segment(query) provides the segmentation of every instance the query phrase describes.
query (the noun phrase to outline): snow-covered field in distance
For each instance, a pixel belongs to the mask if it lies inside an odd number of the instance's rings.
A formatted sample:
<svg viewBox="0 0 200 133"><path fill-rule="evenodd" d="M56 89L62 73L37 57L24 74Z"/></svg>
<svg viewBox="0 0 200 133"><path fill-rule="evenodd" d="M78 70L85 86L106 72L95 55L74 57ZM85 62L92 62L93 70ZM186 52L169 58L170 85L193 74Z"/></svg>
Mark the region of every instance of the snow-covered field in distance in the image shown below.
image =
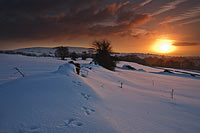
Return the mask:
<svg viewBox="0 0 200 133"><path fill-rule="evenodd" d="M89 64L91 58L85 61L78 59L76 62L81 64L81 75L76 75L74 66L67 63L69 60L61 61L56 58L44 57L30 57L19 55L12 55L0 54L0 132L13 133L17 132L24 133L30 132L53 133L61 133L65 132L74 133L113 133L134 133L144 133L148 132L153 133L157 132L168 133L189 133L187 132L198 133L200 129L200 78L186 75L170 74L163 73L160 69L153 68L129 62L119 62L115 72L107 70L97 65ZM135 70L128 70L122 66L129 65L137 69ZM25 74L25 77L21 77L20 73L16 73L15 67ZM174 99L170 98L172 89L174 90Z"/></svg>
<svg viewBox="0 0 200 133"><path fill-rule="evenodd" d="M43 56L44 54L47 55L51 56L55 56L55 53L56 47L33 47L29 48L23 48L12 50L3 50L3 52L7 51L15 53L20 53L29 54L33 54L37 56ZM73 53L74 52L78 54L82 54L84 52L88 53L93 52L93 49L89 48L77 47L68 47L69 53Z"/></svg>

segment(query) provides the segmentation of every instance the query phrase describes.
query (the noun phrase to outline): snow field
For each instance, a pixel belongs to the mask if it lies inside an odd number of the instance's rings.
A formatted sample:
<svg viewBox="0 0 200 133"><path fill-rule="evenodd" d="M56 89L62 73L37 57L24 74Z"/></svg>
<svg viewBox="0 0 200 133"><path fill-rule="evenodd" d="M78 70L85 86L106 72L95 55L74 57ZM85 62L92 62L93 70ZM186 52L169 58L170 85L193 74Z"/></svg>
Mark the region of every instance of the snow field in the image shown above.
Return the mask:
<svg viewBox="0 0 200 133"><path fill-rule="evenodd" d="M19 133L36 132L47 133L51 132L62 133L62 132L79 133L83 132L86 133L113 133L131 133L135 132L140 133L153 133L157 132L168 133L189 133L187 132L198 133L200 130L200 85L199 78L195 78L191 77L174 75L159 74L160 70L133 63L123 62L119 62L118 66L115 72L107 70L97 65L89 64L91 59L84 61L78 59L76 62L80 63L82 67L81 71L81 75L76 75L73 64L68 64L67 61L62 61L55 58L41 57L28 57L17 55L8 55L0 54L0 132L21 132ZM23 79L18 73L14 75L13 67L17 67L26 75ZM130 65L138 70L123 70L122 65ZM171 98L171 90L174 89L174 99ZM140 69L145 71L138 71Z"/></svg>

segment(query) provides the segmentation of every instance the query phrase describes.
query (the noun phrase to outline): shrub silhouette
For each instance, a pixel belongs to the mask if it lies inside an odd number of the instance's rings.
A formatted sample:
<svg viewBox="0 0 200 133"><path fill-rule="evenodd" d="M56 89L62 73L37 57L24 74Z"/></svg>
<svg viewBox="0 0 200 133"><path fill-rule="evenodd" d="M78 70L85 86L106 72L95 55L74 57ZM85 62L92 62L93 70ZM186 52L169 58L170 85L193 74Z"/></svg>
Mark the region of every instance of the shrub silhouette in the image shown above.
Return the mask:
<svg viewBox="0 0 200 133"><path fill-rule="evenodd" d="M71 61L68 63L75 65L76 69L76 72L79 76L80 72L81 67L79 63L75 63L72 61Z"/></svg>
<svg viewBox="0 0 200 133"><path fill-rule="evenodd" d="M55 56L58 57L62 58L60 59L62 60L66 59L64 58L68 56L69 52L68 53L68 48L67 47L59 46L61 47L57 47L55 52Z"/></svg>
<svg viewBox="0 0 200 133"><path fill-rule="evenodd" d="M102 66L107 69L112 70L114 70L116 66L116 62L114 58L114 57L111 56L112 49L110 41L106 40L102 40L100 41L95 41L92 43L92 47L96 50L96 55L94 57L94 61L98 64Z"/></svg>
<svg viewBox="0 0 200 133"><path fill-rule="evenodd" d="M85 52L82 52L81 58L83 59L81 60L86 60L89 56L90 55Z"/></svg>
<svg viewBox="0 0 200 133"><path fill-rule="evenodd" d="M71 59L75 61L76 61L76 58L78 58L78 55L74 52L73 51L70 55Z"/></svg>

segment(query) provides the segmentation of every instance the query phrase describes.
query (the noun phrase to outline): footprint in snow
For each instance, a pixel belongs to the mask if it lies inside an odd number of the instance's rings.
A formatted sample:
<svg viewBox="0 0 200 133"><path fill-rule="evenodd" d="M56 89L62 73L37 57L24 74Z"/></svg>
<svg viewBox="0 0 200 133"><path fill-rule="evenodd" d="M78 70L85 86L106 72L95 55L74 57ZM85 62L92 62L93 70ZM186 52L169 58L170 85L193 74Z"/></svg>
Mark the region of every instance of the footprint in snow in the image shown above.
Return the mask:
<svg viewBox="0 0 200 133"><path fill-rule="evenodd" d="M82 93L81 94L86 100L90 100L89 99L91 96L88 94Z"/></svg>
<svg viewBox="0 0 200 133"><path fill-rule="evenodd" d="M67 120L64 120L64 123L58 127L79 127L83 125L83 123L82 123L76 119L75 118L71 118Z"/></svg>
<svg viewBox="0 0 200 133"><path fill-rule="evenodd" d="M72 82L77 85L80 86L81 86L81 82L79 81L77 82L73 80Z"/></svg>
<svg viewBox="0 0 200 133"><path fill-rule="evenodd" d="M101 87L104 88L104 86L105 85L101 84Z"/></svg>
<svg viewBox="0 0 200 133"><path fill-rule="evenodd" d="M79 80L77 84L77 85L81 86L81 82Z"/></svg>
<svg viewBox="0 0 200 133"><path fill-rule="evenodd" d="M84 106L80 109L82 109L84 111L85 115L90 115L90 114L95 112L95 110L93 109L88 108Z"/></svg>
<svg viewBox="0 0 200 133"><path fill-rule="evenodd" d="M40 126L35 125L27 126L23 124L21 124L21 130L20 128L19 133L40 133Z"/></svg>

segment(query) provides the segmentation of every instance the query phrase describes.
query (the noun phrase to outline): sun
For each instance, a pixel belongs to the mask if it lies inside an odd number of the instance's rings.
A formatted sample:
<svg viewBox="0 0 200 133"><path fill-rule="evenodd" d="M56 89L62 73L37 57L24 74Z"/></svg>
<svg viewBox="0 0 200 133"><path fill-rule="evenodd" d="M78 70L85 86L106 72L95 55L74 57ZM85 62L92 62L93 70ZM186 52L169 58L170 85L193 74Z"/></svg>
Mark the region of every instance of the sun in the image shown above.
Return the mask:
<svg viewBox="0 0 200 133"><path fill-rule="evenodd" d="M163 44L159 44L158 47L158 48L160 52L165 52L163 53L169 52L172 47L172 45L167 43L161 43Z"/></svg>
<svg viewBox="0 0 200 133"><path fill-rule="evenodd" d="M176 47L172 45L173 41L174 40L157 39L155 43L152 48L153 50L154 51L158 53L169 53L175 50L176 48Z"/></svg>

